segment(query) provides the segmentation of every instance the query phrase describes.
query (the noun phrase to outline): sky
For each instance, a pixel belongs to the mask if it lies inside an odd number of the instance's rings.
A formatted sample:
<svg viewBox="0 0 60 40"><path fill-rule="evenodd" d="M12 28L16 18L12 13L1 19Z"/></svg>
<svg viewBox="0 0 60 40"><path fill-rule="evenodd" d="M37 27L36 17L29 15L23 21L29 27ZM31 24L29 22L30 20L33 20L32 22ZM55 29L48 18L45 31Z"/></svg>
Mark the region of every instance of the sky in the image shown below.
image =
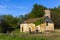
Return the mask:
<svg viewBox="0 0 60 40"><path fill-rule="evenodd" d="M26 14L30 12L31 12L31 11L33 7L33 5L37 3L38 4L40 4L48 8L52 8L56 7L60 5L60 0L0 0L0 15L10 15L17 16Z"/></svg>

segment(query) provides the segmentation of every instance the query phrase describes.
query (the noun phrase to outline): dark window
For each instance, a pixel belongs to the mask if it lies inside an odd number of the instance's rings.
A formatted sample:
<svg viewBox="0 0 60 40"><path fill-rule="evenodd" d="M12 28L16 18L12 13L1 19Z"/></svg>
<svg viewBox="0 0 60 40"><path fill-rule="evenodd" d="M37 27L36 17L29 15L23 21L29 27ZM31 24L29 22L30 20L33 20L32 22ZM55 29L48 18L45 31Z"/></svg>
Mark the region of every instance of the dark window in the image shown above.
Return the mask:
<svg viewBox="0 0 60 40"><path fill-rule="evenodd" d="M46 22L47 27L48 26L48 22Z"/></svg>
<svg viewBox="0 0 60 40"><path fill-rule="evenodd" d="M31 33L31 28L29 28L29 33Z"/></svg>
<svg viewBox="0 0 60 40"><path fill-rule="evenodd" d="M22 28L22 33L23 31L23 26Z"/></svg>

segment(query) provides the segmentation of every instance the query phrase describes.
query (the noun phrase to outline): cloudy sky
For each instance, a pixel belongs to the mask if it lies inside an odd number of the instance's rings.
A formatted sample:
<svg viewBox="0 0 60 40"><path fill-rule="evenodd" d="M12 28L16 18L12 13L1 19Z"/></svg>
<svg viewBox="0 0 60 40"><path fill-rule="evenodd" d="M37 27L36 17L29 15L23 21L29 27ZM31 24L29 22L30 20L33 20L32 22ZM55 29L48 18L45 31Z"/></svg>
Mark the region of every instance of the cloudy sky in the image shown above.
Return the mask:
<svg viewBox="0 0 60 40"><path fill-rule="evenodd" d="M32 10L33 6L35 3L43 5L49 8L51 8L56 7L60 5L60 0L0 0L0 15L4 15L4 14L8 15L9 14L15 16L23 15L30 12Z"/></svg>

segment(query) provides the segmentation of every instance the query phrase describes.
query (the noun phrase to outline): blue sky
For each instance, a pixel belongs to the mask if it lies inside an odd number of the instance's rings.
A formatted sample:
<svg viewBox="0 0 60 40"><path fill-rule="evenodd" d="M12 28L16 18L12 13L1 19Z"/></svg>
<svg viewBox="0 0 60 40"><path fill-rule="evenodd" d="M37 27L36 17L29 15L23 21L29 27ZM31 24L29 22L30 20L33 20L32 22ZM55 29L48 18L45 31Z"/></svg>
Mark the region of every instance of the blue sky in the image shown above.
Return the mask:
<svg viewBox="0 0 60 40"><path fill-rule="evenodd" d="M51 8L56 7L60 5L60 0L0 0L0 15L5 15L3 14L9 15L7 14L15 16L23 15L30 12L32 10L33 6L35 3L43 5L49 8Z"/></svg>

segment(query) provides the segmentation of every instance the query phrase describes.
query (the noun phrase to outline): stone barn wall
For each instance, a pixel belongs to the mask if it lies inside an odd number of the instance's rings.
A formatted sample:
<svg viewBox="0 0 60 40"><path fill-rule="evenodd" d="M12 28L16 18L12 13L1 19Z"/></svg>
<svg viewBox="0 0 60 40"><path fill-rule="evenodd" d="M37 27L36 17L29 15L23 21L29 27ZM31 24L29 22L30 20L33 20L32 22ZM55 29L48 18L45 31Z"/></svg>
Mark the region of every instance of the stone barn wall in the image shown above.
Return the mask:
<svg viewBox="0 0 60 40"><path fill-rule="evenodd" d="M38 32L42 32L49 31L54 31L54 23L48 23L48 27L46 24L47 23L43 23L37 26L34 25L36 24L31 23L29 24L20 24L20 32L31 32L29 31L33 32L37 32L35 31L38 30Z"/></svg>
<svg viewBox="0 0 60 40"><path fill-rule="evenodd" d="M35 31L35 24L31 23L29 24L20 24L20 32L27 32L31 31L31 32Z"/></svg>
<svg viewBox="0 0 60 40"><path fill-rule="evenodd" d="M29 29L28 24L20 24L20 32L29 32Z"/></svg>
<svg viewBox="0 0 60 40"><path fill-rule="evenodd" d="M46 26L45 30L54 31L54 23L48 23L48 26Z"/></svg>

